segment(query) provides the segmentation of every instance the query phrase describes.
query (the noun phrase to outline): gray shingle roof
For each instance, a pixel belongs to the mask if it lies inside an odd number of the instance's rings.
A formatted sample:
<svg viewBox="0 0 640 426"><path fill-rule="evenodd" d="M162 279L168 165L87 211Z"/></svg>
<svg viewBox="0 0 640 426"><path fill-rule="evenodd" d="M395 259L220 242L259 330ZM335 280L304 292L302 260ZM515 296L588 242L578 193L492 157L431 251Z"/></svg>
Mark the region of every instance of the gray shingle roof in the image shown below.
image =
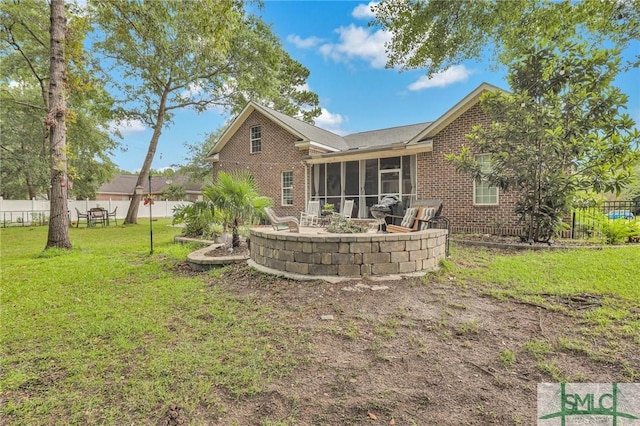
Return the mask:
<svg viewBox="0 0 640 426"><path fill-rule="evenodd" d="M338 135L324 129L315 126L262 105L258 106L265 109L270 114L277 119L306 137L310 141L322 144L338 150L345 150L349 148L341 136Z"/></svg>
<svg viewBox="0 0 640 426"><path fill-rule="evenodd" d="M398 144L417 143L436 134L463 113L472 105L477 102L481 93L488 90L502 90L497 87L486 83L483 83L475 89L435 121L414 124L351 134L343 137L300 120L254 102L250 102L243 111L232 123L207 155L211 159L215 159L214 155L221 151L233 132L237 131L243 116L253 110L257 110L266 115L272 120L300 137L300 141L316 143L330 148L326 155L338 155L343 152L369 149L374 151L383 150Z"/></svg>
<svg viewBox="0 0 640 426"><path fill-rule="evenodd" d="M421 123L384 129L361 132L348 135L343 138L346 143L351 149L362 148L380 147L400 143L406 143L427 127L431 122Z"/></svg>
<svg viewBox="0 0 640 426"><path fill-rule="evenodd" d="M364 148L381 147L399 143L406 143L427 127L431 122L420 123L384 129L375 130L356 133L342 137L324 129L315 126L262 105L256 104L278 120L305 136L308 140L322 144L336 149L342 151Z"/></svg>

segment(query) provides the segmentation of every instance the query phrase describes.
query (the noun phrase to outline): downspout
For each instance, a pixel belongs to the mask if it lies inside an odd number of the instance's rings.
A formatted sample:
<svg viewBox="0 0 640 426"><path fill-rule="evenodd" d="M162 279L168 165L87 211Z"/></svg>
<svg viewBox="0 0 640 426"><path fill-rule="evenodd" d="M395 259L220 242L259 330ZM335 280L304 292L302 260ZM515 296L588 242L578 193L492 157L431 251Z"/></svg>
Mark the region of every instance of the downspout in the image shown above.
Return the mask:
<svg viewBox="0 0 640 426"><path fill-rule="evenodd" d="M303 164L304 176L304 200L303 209L304 207L306 212L306 207L308 204L308 166L306 162L305 161L301 161L302 166Z"/></svg>

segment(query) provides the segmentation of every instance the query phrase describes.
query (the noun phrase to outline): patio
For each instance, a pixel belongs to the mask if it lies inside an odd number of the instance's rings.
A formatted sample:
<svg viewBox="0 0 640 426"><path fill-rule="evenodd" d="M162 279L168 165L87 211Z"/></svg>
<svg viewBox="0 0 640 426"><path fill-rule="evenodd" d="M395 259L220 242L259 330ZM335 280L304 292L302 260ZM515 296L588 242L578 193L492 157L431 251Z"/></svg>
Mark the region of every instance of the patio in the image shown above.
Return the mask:
<svg viewBox="0 0 640 426"><path fill-rule="evenodd" d="M301 227L300 232L278 231L265 227L250 229L250 264L266 272L316 278L325 277L344 277L387 276L422 273L437 269L440 260L445 258L447 230L434 229L398 234L377 233L375 229L362 233L339 234L327 232L324 228Z"/></svg>

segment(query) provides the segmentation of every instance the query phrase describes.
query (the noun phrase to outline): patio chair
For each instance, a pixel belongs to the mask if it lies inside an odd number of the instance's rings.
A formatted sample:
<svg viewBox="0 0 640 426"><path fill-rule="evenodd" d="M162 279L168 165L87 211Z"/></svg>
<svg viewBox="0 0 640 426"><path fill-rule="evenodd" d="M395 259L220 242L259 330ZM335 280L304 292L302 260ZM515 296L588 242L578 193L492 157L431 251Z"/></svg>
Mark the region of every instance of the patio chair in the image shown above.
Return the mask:
<svg viewBox="0 0 640 426"><path fill-rule="evenodd" d="M435 223L442 222L446 225L446 229L449 229L449 222L447 218L441 215L443 207L441 200L418 200L413 203L411 207L407 209L403 217L391 215L386 216L392 218L402 218L400 225L392 224L387 224L387 232L395 233L404 232L411 232L435 227Z"/></svg>
<svg viewBox="0 0 640 426"><path fill-rule="evenodd" d="M280 217L276 216L272 209L267 207L264 210L271 224L275 230L279 230L284 229L278 225L286 224L290 232L299 232L299 224L298 219L292 216L286 216Z"/></svg>
<svg viewBox="0 0 640 426"><path fill-rule="evenodd" d="M449 254L449 237L450 223L448 219L441 214L443 207L442 201L436 199L432 200L416 200L409 209L407 209L400 225L390 224L387 225L387 232L395 233L400 232L410 232L434 228L447 230L445 254L448 258ZM397 218L400 216L388 215L388 217Z"/></svg>
<svg viewBox="0 0 640 426"><path fill-rule="evenodd" d="M107 215L107 226L108 224L109 226L110 218L113 218L114 221L117 226L117 219L116 215L117 209L118 207L116 206L113 211L114 212L108 212Z"/></svg>
<svg viewBox="0 0 640 426"><path fill-rule="evenodd" d="M307 211L305 212L301 212L300 217L299 224L303 226L316 226L319 224L320 208L320 200L311 200L308 202Z"/></svg>
<svg viewBox="0 0 640 426"><path fill-rule="evenodd" d="M340 213L340 215L344 217L349 219L352 218L352 213L354 205L354 200L345 200L344 205Z"/></svg>
<svg viewBox="0 0 640 426"><path fill-rule="evenodd" d="M78 229L80 221L80 220L84 218L86 221L87 226L89 226L89 214L80 212L77 207L75 208L77 215L77 221L76 226Z"/></svg>

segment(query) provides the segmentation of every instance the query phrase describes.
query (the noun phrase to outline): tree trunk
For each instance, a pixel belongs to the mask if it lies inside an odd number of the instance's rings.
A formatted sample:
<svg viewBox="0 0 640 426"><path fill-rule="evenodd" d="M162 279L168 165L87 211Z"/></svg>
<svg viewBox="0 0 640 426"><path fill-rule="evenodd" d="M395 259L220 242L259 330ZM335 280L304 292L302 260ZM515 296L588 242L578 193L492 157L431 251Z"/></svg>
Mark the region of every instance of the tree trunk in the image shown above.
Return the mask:
<svg viewBox="0 0 640 426"><path fill-rule="evenodd" d="M155 126L154 130L145 159L136 183L136 187L142 186L144 189L143 193L150 189L144 185L148 178L153 159L155 155L159 139L162 132L162 128L166 111L166 106L167 98L170 91L171 78L166 86L161 99ZM137 218L139 206L142 196L141 194L135 194L135 188L131 200L124 223L127 224L137 224Z"/></svg>
<svg viewBox="0 0 640 426"><path fill-rule="evenodd" d="M50 68L49 101L48 113L45 121L49 129L50 139L50 159L51 181L50 215L48 240L45 248L55 247L68 249L72 247L68 234L69 222L67 196L67 185L66 126L65 117L66 113L65 84L65 51L66 21L64 0L51 0L50 9Z"/></svg>

